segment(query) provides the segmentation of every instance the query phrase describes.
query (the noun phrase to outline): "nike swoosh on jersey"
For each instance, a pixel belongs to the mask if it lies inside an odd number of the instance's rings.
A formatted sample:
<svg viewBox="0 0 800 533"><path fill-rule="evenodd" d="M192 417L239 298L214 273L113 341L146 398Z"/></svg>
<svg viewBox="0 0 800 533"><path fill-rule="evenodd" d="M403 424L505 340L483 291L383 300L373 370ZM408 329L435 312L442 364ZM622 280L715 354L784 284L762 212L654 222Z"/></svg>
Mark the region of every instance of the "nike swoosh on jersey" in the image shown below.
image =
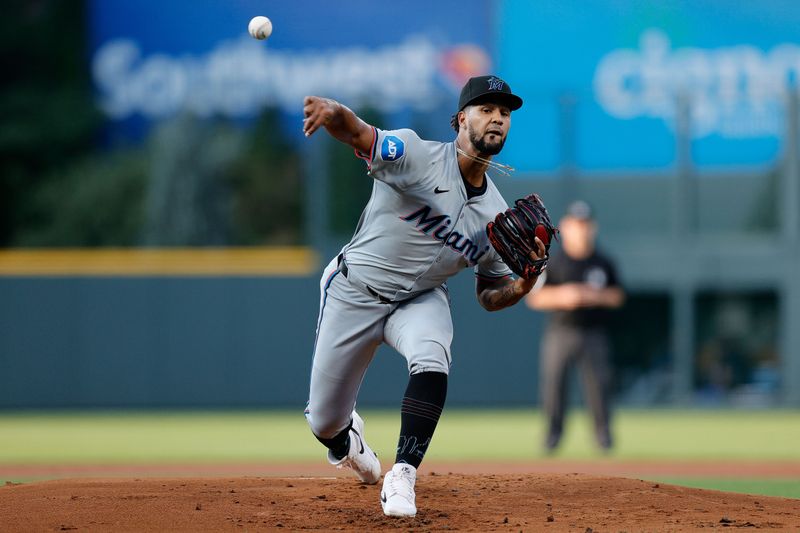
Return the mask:
<svg viewBox="0 0 800 533"><path fill-rule="evenodd" d="M435 193L438 194L449 192L449 189L445 190L441 189L437 186L434 190Z"/></svg>

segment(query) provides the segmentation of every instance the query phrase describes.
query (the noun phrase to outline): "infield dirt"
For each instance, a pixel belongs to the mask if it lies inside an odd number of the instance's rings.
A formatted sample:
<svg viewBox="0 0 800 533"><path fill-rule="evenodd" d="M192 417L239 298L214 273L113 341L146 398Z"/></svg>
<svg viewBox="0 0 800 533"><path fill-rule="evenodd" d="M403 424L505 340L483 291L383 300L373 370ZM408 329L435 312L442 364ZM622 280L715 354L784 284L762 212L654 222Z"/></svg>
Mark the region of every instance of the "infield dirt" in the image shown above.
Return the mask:
<svg viewBox="0 0 800 533"><path fill-rule="evenodd" d="M417 484L418 515L412 519L389 519L382 514L379 501L380 484L367 487L348 477L285 477L93 479L69 479L0 486L0 531L273 531L328 530L368 531L395 529L422 531L575 531L583 532L694 531L722 528L770 529L780 531L800 531L800 500L693 489L635 479L577 474L439 474L432 472L420 474Z"/></svg>

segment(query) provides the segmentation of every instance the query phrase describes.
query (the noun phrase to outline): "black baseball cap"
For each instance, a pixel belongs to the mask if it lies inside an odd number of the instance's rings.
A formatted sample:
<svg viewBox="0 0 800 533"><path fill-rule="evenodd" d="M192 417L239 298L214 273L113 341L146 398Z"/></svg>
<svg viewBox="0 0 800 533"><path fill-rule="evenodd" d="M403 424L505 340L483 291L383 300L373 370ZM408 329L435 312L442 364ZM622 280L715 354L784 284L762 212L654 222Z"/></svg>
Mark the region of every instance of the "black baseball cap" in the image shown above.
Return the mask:
<svg viewBox="0 0 800 533"><path fill-rule="evenodd" d="M593 210L590 204L582 200L576 200L567 207L566 214L570 217L581 220L588 221L593 219Z"/></svg>
<svg viewBox="0 0 800 533"><path fill-rule="evenodd" d="M463 87L460 94L458 111L462 111L465 107L478 101L483 101L500 102L508 106L513 111L518 109L523 105L523 100L518 96L513 94L510 87L505 81L494 75L486 75L470 78Z"/></svg>

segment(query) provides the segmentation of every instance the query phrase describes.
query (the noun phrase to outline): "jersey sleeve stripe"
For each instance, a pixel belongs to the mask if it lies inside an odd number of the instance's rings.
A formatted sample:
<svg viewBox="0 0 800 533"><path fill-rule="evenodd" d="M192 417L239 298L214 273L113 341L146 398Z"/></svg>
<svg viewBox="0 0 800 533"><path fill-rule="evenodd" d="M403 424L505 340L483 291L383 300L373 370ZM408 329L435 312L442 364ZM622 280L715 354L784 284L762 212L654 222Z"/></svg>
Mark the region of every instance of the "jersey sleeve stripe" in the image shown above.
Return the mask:
<svg viewBox="0 0 800 533"><path fill-rule="evenodd" d="M370 161L374 161L376 150L378 138L378 134L377 130L374 126L373 129L373 140L372 147L370 155Z"/></svg>
<svg viewBox="0 0 800 533"><path fill-rule="evenodd" d="M369 155L367 155L357 150L354 150L356 156L361 159L365 161L370 169L372 161L374 160L378 136L376 128L374 126L372 127L373 133L373 139L371 149Z"/></svg>

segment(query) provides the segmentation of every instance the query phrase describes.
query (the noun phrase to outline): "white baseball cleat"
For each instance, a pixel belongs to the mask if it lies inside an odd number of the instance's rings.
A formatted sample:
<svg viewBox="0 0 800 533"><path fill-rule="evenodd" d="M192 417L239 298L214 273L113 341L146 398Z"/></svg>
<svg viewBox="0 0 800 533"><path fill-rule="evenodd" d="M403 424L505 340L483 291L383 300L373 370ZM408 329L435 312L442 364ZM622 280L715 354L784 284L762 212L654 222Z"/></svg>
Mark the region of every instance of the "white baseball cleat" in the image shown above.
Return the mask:
<svg viewBox="0 0 800 533"><path fill-rule="evenodd" d="M381 493L381 504L385 515L392 517L414 517L417 511L415 503L415 492L414 488L416 479L416 468L411 465L403 463L397 463L393 467L384 477L383 487Z"/></svg>
<svg viewBox="0 0 800 533"><path fill-rule="evenodd" d="M340 469L346 467L351 468L362 482L369 484L375 484L379 481L381 474L381 466L376 454L371 449L364 440L364 423L360 416L353 410L352 417L352 426L350 430L350 444L348 453L343 459L338 459L333 456L330 450L328 452L328 461L333 465Z"/></svg>

